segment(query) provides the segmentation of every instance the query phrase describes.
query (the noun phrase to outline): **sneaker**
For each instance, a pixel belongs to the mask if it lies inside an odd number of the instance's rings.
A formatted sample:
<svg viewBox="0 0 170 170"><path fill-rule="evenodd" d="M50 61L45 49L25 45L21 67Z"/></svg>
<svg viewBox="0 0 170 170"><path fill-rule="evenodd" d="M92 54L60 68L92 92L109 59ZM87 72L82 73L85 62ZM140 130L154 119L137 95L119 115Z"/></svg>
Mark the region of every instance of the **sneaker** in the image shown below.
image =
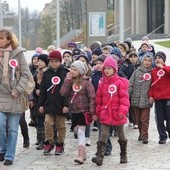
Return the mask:
<svg viewBox="0 0 170 170"><path fill-rule="evenodd" d="M64 153L64 147L62 146L56 146L55 153L55 155L60 155Z"/></svg>
<svg viewBox="0 0 170 170"><path fill-rule="evenodd" d="M160 139L158 143L161 144L165 144L166 142L166 140L162 140Z"/></svg>
<svg viewBox="0 0 170 170"><path fill-rule="evenodd" d="M98 131L98 128L94 126L92 128L93 131Z"/></svg>
<svg viewBox="0 0 170 170"><path fill-rule="evenodd" d="M110 156L111 155L111 151L107 150L109 151L106 150L104 154L106 156Z"/></svg>
<svg viewBox="0 0 170 170"><path fill-rule="evenodd" d="M133 127L133 123L129 123L128 126L129 127Z"/></svg>
<svg viewBox="0 0 170 170"><path fill-rule="evenodd" d="M47 144L44 145L44 152L43 150L44 155L49 155L52 149L53 151L54 147L52 144L47 143Z"/></svg>
<svg viewBox="0 0 170 170"><path fill-rule="evenodd" d="M134 129L138 129L138 125L134 125L133 129L134 127Z"/></svg>
<svg viewBox="0 0 170 170"><path fill-rule="evenodd" d="M86 139L86 146L91 146L90 138L88 136Z"/></svg>

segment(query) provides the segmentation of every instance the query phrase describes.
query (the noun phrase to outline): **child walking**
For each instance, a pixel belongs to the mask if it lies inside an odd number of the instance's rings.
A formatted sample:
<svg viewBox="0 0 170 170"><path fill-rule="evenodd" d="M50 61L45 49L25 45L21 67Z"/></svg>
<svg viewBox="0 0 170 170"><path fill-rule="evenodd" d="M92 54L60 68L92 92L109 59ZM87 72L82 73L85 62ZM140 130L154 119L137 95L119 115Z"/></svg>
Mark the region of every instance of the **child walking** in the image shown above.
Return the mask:
<svg viewBox="0 0 170 170"><path fill-rule="evenodd" d="M74 161L80 164L83 164L86 159L85 142L85 128L87 124L86 120L85 119L85 113L89 112L90 116L91 114L94 120L96 118L95 111L95 91L93 86L90 80L91 79L84 76L87 73L88 69L87 65L83 62L79 60L75 60L71 65L70 69L70 73L68 73L62 87L60 91L61 95L68 98L69 102L69 107L70 111L72 114L72 122L73 126L77 128L78 144L78 148L79 152L77 157Z"/></svg>
<svg viewBox="0 0 170 170"><path fill-rule="evenodd" d="M41 82L40 89L40 94L38 102L39 108L40 113L44 113L45 115L45 140L44 151L44 155L48 155L54 147L53 142L54 144L54 125L56 126L58 135L55 151L55 155L61 155L64 151L64 144L66 132L66 128L65 123L66 119L66 115L68 112L68 103L66 98L60 95L59 91L64 81L64 79L68 71L63 65L61 65L62 61L62 57L61 53L57 50L54 50L50 52L48 57L49 61L49 67L44 74Z"/></svg>
<svg viewBox="0 0 170 170"><path fill-rule="evenodd" d="M135 114L135 118L136 118L138 123L139 135L138 140L143 142L143 144L147 144L148 142L148 133L149 125L150 113L150 109L152 106L152 105L149 101L148 91L149 91L151 83L151 79L152 59L152 54L150 53L146 53L143 57L141 61L141 65L135 70L131 77L129 81L130 83L130 90L129 88L131 99L131 107L135 108L134 109Z"/></svg>
<svg viewBox="0 0 170 170"><path fill-rule="evenodd" d="M160 51L155 54L155 61L156 67L152 70L151 74L152 76L152 82L151 87L149 93L150 98L150 102L155 102L155 108L156 120L157 128L159 135L159 144L165 144L168 137L170 138L170 89L169 85L170 81L170 66L166 66L165 63L166 59L166 55L164 52ZM166 125L165 123L166 121Z"/></svg>
<svg viewBox="0 0 170 170"><path fill-rule="evenodd" d="M126 116L128 112L129 106L128 85L129 87L128 80L126 79L118 76L117 73L118 69L116 60L112 59L114 58L110 56L108 56L104 62L102 71L103 73L103 77L98 86L97 92L96 95L96 113L99 119L99 121L101 125L101 134L98 142L97 143L97 151L96 155L98 156L92 158L92 162L97 164L98 166L102 165L106 147L106 143L109 135L109 131L111 126L115 124L117 132L119 138L118 141L120 148L121 152L120 153L120 163L127 163L127 140L124 133L123 126L127 121L127 117Z"/></svg>

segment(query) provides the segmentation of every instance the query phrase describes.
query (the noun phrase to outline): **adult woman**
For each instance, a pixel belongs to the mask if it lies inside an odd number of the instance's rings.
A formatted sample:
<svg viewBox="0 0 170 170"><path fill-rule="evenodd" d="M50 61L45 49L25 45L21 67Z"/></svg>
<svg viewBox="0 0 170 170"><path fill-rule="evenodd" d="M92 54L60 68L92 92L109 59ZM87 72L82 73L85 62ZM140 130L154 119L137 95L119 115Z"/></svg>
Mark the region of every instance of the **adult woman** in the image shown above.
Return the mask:
<svg viewBox="0 0 170 170"><path fill-rule="evenodd" d="M2 28L0 31L0 162L4 161L4 165L10 165L13 163L14 159L17 141L18 131L20 116L25 110L21 100L21 96L27 84L30 72L26 60L24 56L24 49L18 47L18 41L12 31L6 28ZM17 80L16 75L17 70L18 72L19 70L20 76L19 80Z"/></svg>

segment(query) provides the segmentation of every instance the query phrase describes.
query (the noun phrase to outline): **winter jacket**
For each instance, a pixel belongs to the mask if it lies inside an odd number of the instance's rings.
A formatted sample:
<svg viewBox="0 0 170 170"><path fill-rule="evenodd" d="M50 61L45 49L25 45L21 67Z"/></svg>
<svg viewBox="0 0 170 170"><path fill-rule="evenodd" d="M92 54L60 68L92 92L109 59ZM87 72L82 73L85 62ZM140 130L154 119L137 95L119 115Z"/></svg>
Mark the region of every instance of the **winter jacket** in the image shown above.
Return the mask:
<svg viewBox="0 0 170 170"><path fill-rule="evenodd" d="M8 63L8 71L9 85L4 83L3 82L3 72L4 60L3 56L1 57L0 68L0 112L5 112L17 114L21 114L21 113L25 112L25 110L22 104L21 99L21 95L23 95L24 90L27 84L29 76L29 68L26 60L24 54L24 49L17 47L17 48L10 52L9 59L9 60L13 59L17 60L18 64L17 70L18 68L20 72L20 78L18 82L16 79L16 74L14 74L14 78L15 76L14 80L12 74L12 68ZM19 97L15 98L15 99L11 97L12 90L19 92Z"/></svg>
<svg viewBox="0 0 170 170"><path fill-rule="evenodd" d="M99 81L102 77L102 72L100 71L95 70L92 75L92 76L91 80L93 85L95 89L95 93L97 90Z"/></svg>
<svg viewBox="0 0 170 170"><path fill-rule="evenodd" d="M38 101L38 106L43 106L44 108L44 113L47 114L56 115L60 115L65 116L62 111L63 107L66 106L68 107L68 100L64 97L60 95L60 90L62 85L64 81L64 79L68 71L69 70L62 65L61 64L57 70L55 70L49 67L44 73L43 76L40 86L40 95ZM59 77L60 81L59 84L55 85L53 85L52 80L53 76L54 78L55 76Z"/></svg>
<svg viewBox="0 0 170 170"><path fill-rule="evenodd" d="M98 88L96 95L96 113L99 118L99 120L101 124L114 125L122 125L126 123L127 122L127 118L126 116L128 112L130 104L129 101L128 90L129 84L127 79L118 76L116 72L112 77L106 77L103 72L103 77L99 83ZM106 66L110 66L116 69L115 66L116 64L114 59L109 57L109 58L105 60L103 68ZM114 93L110 93L110 90L113 90Z"/></svg>
<svg viewBox="0 0 170 170"><path fill-rule="evenodd" d="M151 84L151 68L147 70L146 68L139 66L134 72L131 77L129 81L130 83L130 88L129 88L131 99L131 106L135 107L144 108L150 108L152 106L149 101L148 91L149 91ZM150 78L147 79L149 80L145 80L143 76L146 74L144 73L149 73L150 77Z"/></svg>
<svg viewBox="0 0 170 170"><path fill-rule="evenodd" d="M64 83L60 91L61 95L68 98L69 102L69 108L71 113L75 113L88 112L92 115L94 115L96 113L95 110L95 91L93 86L89 78L83 78L82 85L81 83L82 88L79 92L75 93L73 89L73 81L71 80L65 79Z"/></svg>
<svg viewBox="0 0 170 170"><path fill-rule="evenodd" d="M149 91L149 96L154 98L154 100L170 99L170 86L169 88L170 80L170 66L164 66L163 69L159 69L161 68L156 67L152 70L151 74L152 78L152 83L151 87ZM160 70L162 71L162 70L166 73L163 76L159 78L158 74Z"/></svg>

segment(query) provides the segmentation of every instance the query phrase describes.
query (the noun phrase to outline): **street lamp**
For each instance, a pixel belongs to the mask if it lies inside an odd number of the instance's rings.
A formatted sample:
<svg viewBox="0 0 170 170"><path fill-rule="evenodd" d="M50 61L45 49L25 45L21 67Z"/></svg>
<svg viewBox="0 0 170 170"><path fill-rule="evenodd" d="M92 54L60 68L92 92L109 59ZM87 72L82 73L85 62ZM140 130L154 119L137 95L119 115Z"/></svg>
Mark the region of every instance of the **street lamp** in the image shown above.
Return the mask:
<svg viewBox="0 0 170 170"><path fill-rule="evenodd" d="M18 0L18 15L19 29L19 43L20 47L22 47L22 43L21 30L21 9L20 0Z"/></svg>

